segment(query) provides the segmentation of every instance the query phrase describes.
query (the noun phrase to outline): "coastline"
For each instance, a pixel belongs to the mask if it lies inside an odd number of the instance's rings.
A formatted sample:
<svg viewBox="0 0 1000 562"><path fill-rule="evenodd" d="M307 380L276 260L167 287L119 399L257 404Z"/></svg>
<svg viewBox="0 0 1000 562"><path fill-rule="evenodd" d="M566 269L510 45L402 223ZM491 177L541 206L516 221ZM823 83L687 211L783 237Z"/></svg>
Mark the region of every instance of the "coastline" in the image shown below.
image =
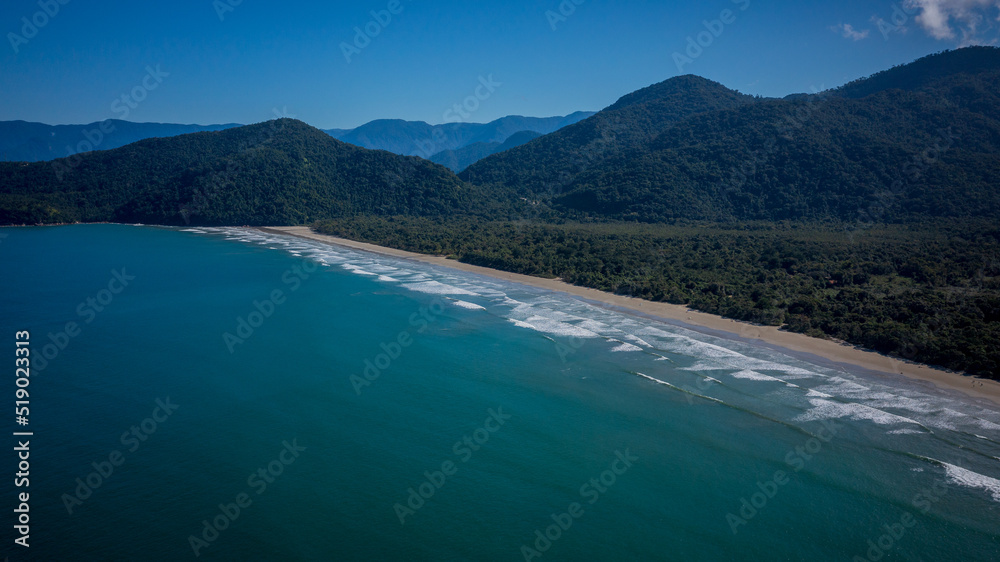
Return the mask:
<svg viewBox="0 0 1000 562"><path fill-rule="evenodd" d="M651 301L608 293L594 289L572 285L557 279L547 279L471 265L439 256L421 254L315 233L308 227L266 227L259 230L276 234L289 235L320 242L373 253L408 259L572 295L591 303L676 323L724 333L790 351L816 356L834 363L842 363L880 373L904 377L930 384L941 389L958 392L970 398L990 401L994 407L1000 405L1000 382L965 375L916 363L904 361L838 341L820 339L803 334L781 331L776 327L751 324L691 310L685 306Z"/></svg>

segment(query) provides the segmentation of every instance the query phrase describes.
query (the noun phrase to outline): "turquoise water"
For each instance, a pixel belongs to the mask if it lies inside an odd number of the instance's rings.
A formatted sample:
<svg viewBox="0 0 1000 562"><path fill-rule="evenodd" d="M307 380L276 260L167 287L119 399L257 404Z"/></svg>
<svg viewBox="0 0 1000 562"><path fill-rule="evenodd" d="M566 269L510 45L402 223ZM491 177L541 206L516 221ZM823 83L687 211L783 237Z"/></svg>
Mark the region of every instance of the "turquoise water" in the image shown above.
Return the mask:
<svg viewBox="0 0 1000 562"><path fill-rule="evenodd" d="M7 424L10 431L32 430L29 487L12 486L17 457L8 452L4 554L12 560L186 560L261 560L997 560L1000 554L1000 416L996 408L938 393L916 383L844 368L593 306L562 295L420 264L241 229L187 229L96 225L1 230L0 331L13 360L16 330L31 331L30 425ZM30 549L13 545L15 492L30 492ZM14 402L13 380L4 399Z"/></svg>

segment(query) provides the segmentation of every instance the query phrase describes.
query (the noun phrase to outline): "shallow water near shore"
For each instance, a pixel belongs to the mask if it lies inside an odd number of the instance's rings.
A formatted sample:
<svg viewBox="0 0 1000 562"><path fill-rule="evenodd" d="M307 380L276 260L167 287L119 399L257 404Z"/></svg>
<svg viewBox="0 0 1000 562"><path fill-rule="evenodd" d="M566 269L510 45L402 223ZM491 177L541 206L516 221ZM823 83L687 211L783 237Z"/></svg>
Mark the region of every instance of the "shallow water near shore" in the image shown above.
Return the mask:
<svg viewBox="0 0 1000 562"><path fill-rule="evenodd" d="M29 329L36 362L31 379L31 559L197 559L634 560L820 560L882 557L886 560L994 560L1000 557L1000 413L990 407L850 369L819 365L775 350L593 306L569 296L408 261L247 229L176 229L114 225L3 229L0 310L13 355L14 332ZM7 487L7 504L14 508L14 488ZM5 546L4 555L24 554Z"/></svg>

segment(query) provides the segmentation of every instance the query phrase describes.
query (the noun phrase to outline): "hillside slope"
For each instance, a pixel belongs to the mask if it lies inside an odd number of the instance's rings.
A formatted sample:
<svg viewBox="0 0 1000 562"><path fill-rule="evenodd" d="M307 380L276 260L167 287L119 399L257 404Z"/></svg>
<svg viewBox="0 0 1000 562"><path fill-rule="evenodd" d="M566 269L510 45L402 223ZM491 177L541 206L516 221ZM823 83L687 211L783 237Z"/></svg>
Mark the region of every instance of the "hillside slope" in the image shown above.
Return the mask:
<svg viewBox="0 0 1000 562"><path fill-rule="evenodd" d="M627 96L613 106L580 123L472 165L459 176L467 181L510 190L552 207L558 217L653 222L677 220L832 220L852 222L891 222L920 220L930 217L1000 217L1000 48L976 47L934 55L828 92L777 99L749 100L704 80L682 76Z"/></svg>
<svg viewBox="0 0 1000 562"><path fill-rule="evenodd" d="M474 198L471 190L446 169L422 159L363 149L336 140L323 132L296 120L284 119L217 132L198 133L166 139L149 139L110 151L95 152L47 163L0 163L0 224L110 221L173 224L225 225L304 224L323 218L361 214L384 215L429 215L466 209Z"/></svg>

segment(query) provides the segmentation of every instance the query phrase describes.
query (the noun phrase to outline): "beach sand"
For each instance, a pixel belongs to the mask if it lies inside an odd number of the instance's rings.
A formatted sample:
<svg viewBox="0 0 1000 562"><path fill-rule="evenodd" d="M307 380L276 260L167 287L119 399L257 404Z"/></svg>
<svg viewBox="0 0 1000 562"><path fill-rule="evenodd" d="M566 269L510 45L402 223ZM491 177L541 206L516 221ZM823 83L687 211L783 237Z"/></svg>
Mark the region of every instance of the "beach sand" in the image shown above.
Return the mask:
<svg viewBox="0 0 1000 562"><path fill-rule="evenodd" d="M776 327L751 324L691 310L685 306L650 301L612 294L593 289L576 286L554 279L546 279L466 264L440 256L425 255L316 233L307 227L269 227L260 229L278 234L285 234L349 248L413 260L569 294L587 301L699 328L731 334L750 340L755 340L794 352L814 355L830 361L864 368L873 371L905 376L929 383L940 388L960 392L972 398L989 400L995 406L1000 404L1000 382L987 379L981 379L894 358L837 341L815 338L801 334L781 331Z"/></svg>

